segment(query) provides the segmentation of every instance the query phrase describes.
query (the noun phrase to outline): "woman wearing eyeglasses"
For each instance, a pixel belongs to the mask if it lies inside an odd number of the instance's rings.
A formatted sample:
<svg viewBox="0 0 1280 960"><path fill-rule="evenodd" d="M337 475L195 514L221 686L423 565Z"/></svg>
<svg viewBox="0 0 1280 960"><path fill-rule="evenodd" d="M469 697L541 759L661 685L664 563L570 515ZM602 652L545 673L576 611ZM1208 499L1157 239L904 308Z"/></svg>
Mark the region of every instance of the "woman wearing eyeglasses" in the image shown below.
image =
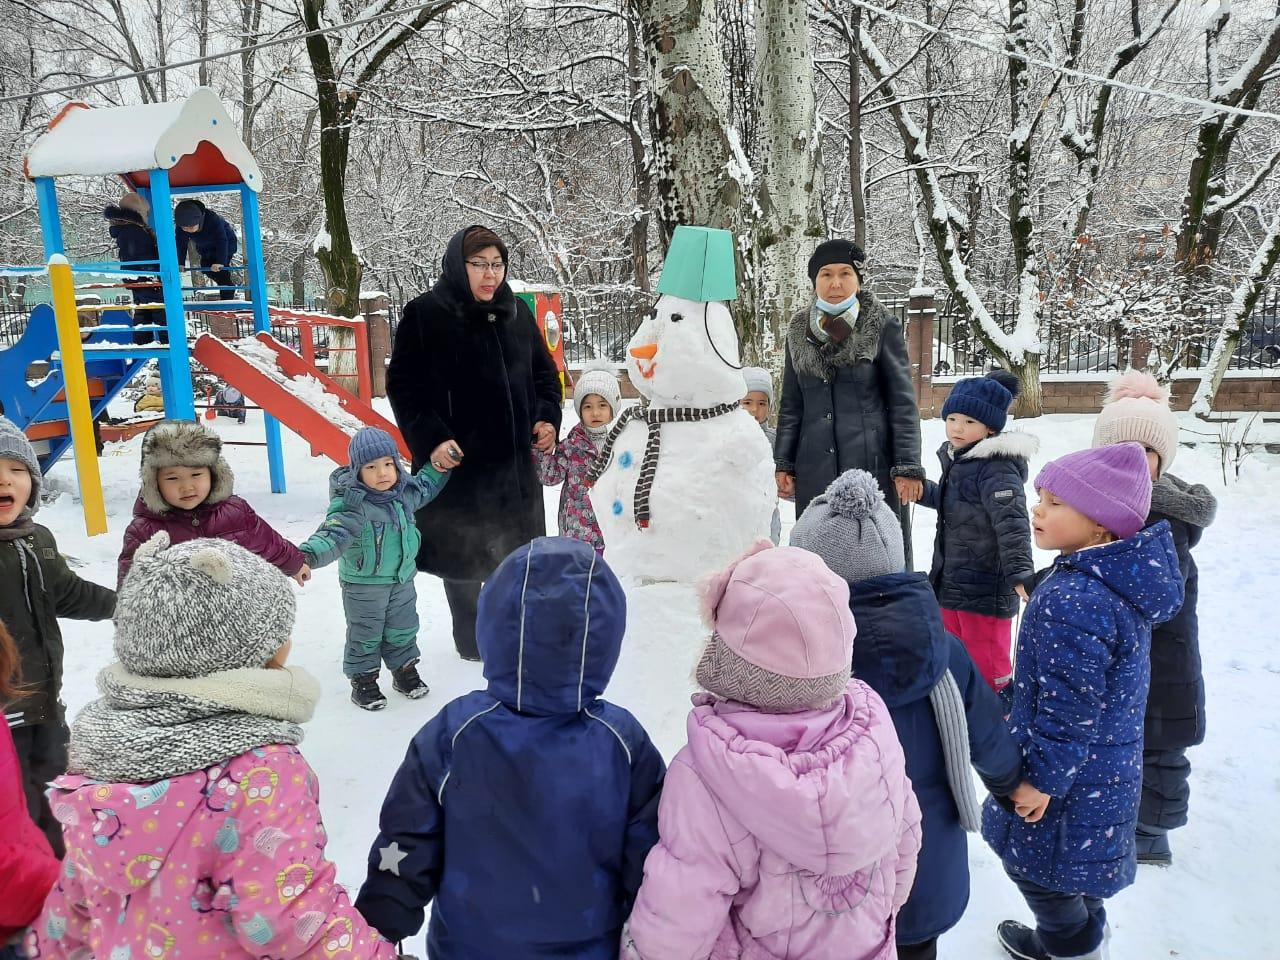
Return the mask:
<svg viewBox="0 0 1280 960"><path fill-rule="evenodd" d="M501 238L483 226L472 226L456 233L447 244L440 277L430 291L409 302L395 337L387 381L388 396L398 424L413 455L413 470L427 463L453 472L441 495L416 515L421 539L417 568L442 578L452 615L455 646L464 659L479 660L474 628L480 585L511 551L546 532L542 489L537 479L531 450L552 451L560 428L562 394L557 369L528 307L515 297L507 281L507 249Z"/></svg>

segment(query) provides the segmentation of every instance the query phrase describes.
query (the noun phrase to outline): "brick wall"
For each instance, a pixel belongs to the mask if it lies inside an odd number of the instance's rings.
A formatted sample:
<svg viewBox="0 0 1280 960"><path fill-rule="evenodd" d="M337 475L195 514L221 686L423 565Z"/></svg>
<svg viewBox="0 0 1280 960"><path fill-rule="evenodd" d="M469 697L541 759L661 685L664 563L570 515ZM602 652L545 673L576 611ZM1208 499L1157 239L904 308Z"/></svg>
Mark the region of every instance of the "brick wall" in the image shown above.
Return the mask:
<svg viewBox="0 0 1280 960"><path fill-rule="evenodd" d="M1261 376L1241 377L1231 376L1224 379L1215 399L1213 410L1237 412L1280 412L1280 376ZM1062 380L1048 379L1042 383L1044 413L1075 413L1090 414L1098 412L1107 383L1106 377L1093 380ZM955 380L927 383L921 391L921 413L923 417L937 416ZM1172 385L1173 405L1176 410L1187 410L1198 381L1190 378L1174 380Z"/></svg>

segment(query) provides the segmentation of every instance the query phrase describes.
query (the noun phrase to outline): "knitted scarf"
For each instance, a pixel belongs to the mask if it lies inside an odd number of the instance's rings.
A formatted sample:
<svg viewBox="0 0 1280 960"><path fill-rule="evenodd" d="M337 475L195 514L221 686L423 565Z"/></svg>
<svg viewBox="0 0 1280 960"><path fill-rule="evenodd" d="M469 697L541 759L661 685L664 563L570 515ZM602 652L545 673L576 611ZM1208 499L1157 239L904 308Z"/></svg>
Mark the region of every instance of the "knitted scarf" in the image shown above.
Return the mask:
<svg viewBox="0 0 1280 960"><path fill-rule="evenodd" d="M257 747L275 743L298 744L304 737L299 724L311 718L320 693L318 682L302 669L239 668L192 678L154 678L132 674L117 662L106 667L97 678L102 697L86 706L72 726L69 770L105 782L151 782L203 769Z"/></svg>
<svg viewBox="0 0 1280 960"><path fill-rule="evenodd" d="M614 444L627 424L633 420L644 420L647 425L647 440L635 493L634 510L636 524L639 529L648 528L650 519L649 500L659 460L661 439L660 425L666 423L706 421L739 410L739 402L730 402L707 408L683 407L658 408L633 406L623 412L606 438L588 473L587 486L594 485L611 461Z"/></svg>
<svg viewBox="0 0 1280 960"><path fill-rule="evenodd" d="M35 526L32 516L33 512L30 507L25 507L19 514L13 523L7 526L0 527L0 542L9 541L16 541L26 537L35 532Z"/></svg>
<svg viewBox="0 0 1280 960"><path fill-rule="evenodd" d="M955 678L948 668L931 691L929 697L942 743L948 782L957 808L963 829L968 832L978 832L981 827L981 813L970 773L970 746L967 721L963 698Z"/></svg>
<svg viewBox="0 0 1280 960"><path fill-rule="evenodd" d="M583 431L593 446L597 454L600 452L611 429L610 425L607 423L598 427L590 427L583 424Z"/></svg>

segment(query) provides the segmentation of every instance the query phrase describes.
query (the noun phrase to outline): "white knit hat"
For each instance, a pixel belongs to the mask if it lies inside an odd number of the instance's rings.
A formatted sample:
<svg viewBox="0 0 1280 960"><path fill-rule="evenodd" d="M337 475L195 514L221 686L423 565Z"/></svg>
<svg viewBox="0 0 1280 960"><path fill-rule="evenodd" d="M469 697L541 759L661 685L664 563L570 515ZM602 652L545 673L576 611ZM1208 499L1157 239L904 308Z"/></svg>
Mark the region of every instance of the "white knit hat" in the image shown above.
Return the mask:
<svg viewBox="0 0 1280 960"><path fill-rule="evenodd" d="M576 414L581 418L581 406L587 396L594 394L602 397L610 406L615 417L620 411L621 397L620 386L614 365L604 360L592 360L585 363L574 384L573 400Z"/></svg>
<svg viewBox="0 0 1280 960"><path fill-rule="evenodd" d="M1166 472L1176 456L1179 426L1177 419L1169 405L1170 392L1149 373L1130 369L1114 377L1109 385L1103 406L1095 422L1092 446L1097 447L1126 442L1135 442L1154 450L1159 456L1158 477Z"/></svg>
<svg viewBox="0 0 1280 960"><path fill-rule="evenodd" d="M762 367L744 367L742 372L747 388L747 392L761 392L765 394L770 407L772 408L774 400L774 387L772 378L768 370Z"/></svg>

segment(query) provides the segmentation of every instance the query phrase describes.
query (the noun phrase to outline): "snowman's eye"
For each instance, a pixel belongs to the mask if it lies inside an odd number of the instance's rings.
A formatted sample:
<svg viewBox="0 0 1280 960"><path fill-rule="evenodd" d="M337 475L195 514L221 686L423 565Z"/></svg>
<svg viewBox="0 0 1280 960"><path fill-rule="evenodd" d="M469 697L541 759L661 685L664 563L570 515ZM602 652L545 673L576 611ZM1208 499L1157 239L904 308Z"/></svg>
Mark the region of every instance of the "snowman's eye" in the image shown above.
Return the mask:
<svg viewBox="0 0 1280 960"><path fill-rule="evenodd" d="M677 313L673 313L670 318L672 322L680 322L683 318L682 314Z"/></svg>

